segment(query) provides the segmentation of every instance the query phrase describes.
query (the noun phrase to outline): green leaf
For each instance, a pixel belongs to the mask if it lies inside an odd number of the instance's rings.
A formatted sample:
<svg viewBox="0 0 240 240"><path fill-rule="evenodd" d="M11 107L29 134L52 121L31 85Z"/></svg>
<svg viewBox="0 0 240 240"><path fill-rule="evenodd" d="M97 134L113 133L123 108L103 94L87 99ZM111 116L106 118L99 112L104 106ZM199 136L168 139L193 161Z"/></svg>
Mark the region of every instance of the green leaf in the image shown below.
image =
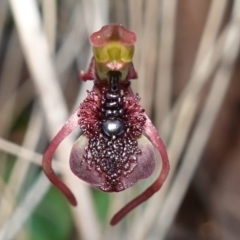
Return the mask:
<svg viewBox="0 0 240 240"><path fill-rule="evenodd" d="M73 222L70 210L67 202L64 196L53 186L46 195L40 204L36 209L32 215L31 219L29 221L28 225L30 240L64 240L68 238L71 232Z"/></svg>
<svg viewBox="0 0 240 240"><path fill-rule="evenodd" d="M106 193L93 188L92 191L95 205L98 215L100 219L100 221L103 225L107 220L107 216L108 208L110 200L110 198L109 193Z"/></svg>

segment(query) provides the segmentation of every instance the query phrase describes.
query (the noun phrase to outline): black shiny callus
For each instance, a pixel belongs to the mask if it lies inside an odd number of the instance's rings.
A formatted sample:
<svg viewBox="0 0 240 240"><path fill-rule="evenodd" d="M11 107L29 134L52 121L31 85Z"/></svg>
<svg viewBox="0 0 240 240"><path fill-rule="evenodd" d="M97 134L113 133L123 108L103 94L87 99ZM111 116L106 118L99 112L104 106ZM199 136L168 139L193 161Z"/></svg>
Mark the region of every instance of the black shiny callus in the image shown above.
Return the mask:
<svg viewBox="0 0 240 240"><path fill-rule="evenodd" d="M119 136L123 133L124 133L125 129L125 125L124 124L121 120L117 119L111 119L109 120L108 120L104 122L103 122L102 126L103 134L108 137Z"/></svg>
<svg viewBox="0 0 240 240"><path fill-rule="evenodd" d="M121 76L121 73L117 71L110 71L108 74L108 78L109 86L105 94L105 98L103 103L102 106L102 111L104 115L104 119L102 125L102 132L105 137L110 138L119 136L123 134L125 130L125 125L121 118L123 117L124 111L122 106L123 100L120 91L119 81Z"/></svg>

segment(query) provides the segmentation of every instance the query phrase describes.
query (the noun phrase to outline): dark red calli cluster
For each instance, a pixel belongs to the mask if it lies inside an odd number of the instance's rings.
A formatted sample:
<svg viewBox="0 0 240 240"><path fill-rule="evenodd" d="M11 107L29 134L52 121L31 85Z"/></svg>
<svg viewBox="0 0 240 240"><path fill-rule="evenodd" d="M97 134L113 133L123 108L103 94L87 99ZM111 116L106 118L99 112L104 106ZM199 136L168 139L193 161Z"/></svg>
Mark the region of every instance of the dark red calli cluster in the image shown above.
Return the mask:
<svg viewBox="0 0 240 240"><path fill-rule="evenodd" d="M138 164L139 156L141 156L142 152L138 145L138 138L142 135L146 119L144 115L144 111L139 104L141 98L137 95L130 97L127 91L122 90L115 93L110 92L107 88L103 87L99 93L92 91L88 92L88 96L80 106L78 114L79 116L79 124L84 134L89 139L83 156L80 161L81 162L79 168L76 168L75 153L72 153L71 161L72 171L79 177L85 181L89 182L104 191L110 192L115 191L121 191L134 184L137 180L127 183L123 180L129 177ZM121 134L108 137L104 132L104 124L107 122L112 121L114 119L122 123ZM102 181L92 182L92 176L77 170L80 168L82 169L86 167L87 166L86 170L90 172L94 170L101 176ZM148 177L154 169L154 163L152 163L152 170L149 174L149 170L142 178Z"/></svg>
<svg viewBox="0 0 240 240"><path fill-rule="evenodd" d="M100 93L95 90L89 91L86 99L80 105L78 112L79 120L78 122L81 129L86 136L91 137L101 132L101 124L109 118L104 115L104 106L106 103L107 98L106 95L108 93L106 88L103 87ZM146 121L146 118L144 114L144 109L140 105L140 98L138 94L130 97L127 90L123 90L120 96L119 96L122 103L121 109L119 110L123 113L120 116L120 118L124 123L127 128L127 132L131 135L132 138L137 138L141 136L144 129L144 125Z"/></svg>

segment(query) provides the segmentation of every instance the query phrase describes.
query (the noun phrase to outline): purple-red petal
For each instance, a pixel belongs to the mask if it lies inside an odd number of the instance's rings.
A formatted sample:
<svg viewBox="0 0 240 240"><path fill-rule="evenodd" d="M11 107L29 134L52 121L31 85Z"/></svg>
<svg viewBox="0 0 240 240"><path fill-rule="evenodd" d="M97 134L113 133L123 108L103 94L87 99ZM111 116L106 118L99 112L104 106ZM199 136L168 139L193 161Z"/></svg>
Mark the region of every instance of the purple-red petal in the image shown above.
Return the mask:
<svg viewBox="0 0 240 240"><path fill-rule="evenodd" d="M134 169L127 174L123 174L119 176L117 185L111 186L107 180L106 175L104 172L97 170L96 166L84 159L85 150L88 145L89 140L86 136L82 135L75 143L72 149L70 157L70 167L73 173L78 177L84 181L105 192L122 191L132 186L140 180L149 177L153 172L155 168L155 157L154 148L150 141L144 136L138 139L138 146L141 151L137 158L135 166L132 166Z"/></svg>
<svg viewBox="0 0 240 240"><path fill-rule="evenodd" d="M93 46L96 47L104 46L106 44L112 41L118 41L124 44L129 45L134 45L136 41L136 37L135 33L128 30L121 25L119 24L110 24L103 27L98 31L93 33L90 37L90 41Z"/></svg>

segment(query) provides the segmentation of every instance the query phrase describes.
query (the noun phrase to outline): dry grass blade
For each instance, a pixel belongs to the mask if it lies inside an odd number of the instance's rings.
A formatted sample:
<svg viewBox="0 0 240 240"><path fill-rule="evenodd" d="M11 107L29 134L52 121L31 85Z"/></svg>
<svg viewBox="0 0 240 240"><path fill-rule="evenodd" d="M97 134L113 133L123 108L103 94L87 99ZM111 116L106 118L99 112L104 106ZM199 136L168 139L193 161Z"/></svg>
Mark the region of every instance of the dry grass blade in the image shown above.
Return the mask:
<svg viewBox="0 0 240 240"><path fill-rule="evenodd" d="M74 39L72 40L76 41L76 31L75 31L77 26L79 22L79 18L76 19L75 17L74 21L75 25L73 26L76 26L74 30L73 32L72 30L73 36ZM79 8L76 8L75 11L76 15L77 15ZM72 45L74 45L75 47L76 43L75 45L72 41L71 44ZM86 196L84 195L88 195L83 193L80 195ZM59 59L59 55L58 53L58 58L56 59ZM88 202L92 202L90 201L92 200L88 201ZM68 63L67 66L69 65ZM65 67L66 69L66 64ZM80 45L79 43L78 45ZM69 41L68 42L69 44ZM76 52L75 53L76 55ZM82 96L81 97L82 99Z"/></svg>
<svg viewBox="0 0 240 240"><path fill-rule="evenodd" d="M223 16L226 10L226 8L228 1L226 0L213 0L210 6L209 12L209 16L203 31L202 35L202 39L201 39L197 54L192 71L192 73L196 72L198 67L201 66L201 63L205 57L209 50L209 46L212 46L215 42L215 40L218 34L219 34L219 30L223 21Z"/></svg>
<svg viewBox="0 0 240 240"><path fill-rule="evenodd" d="M151 112L151 108L153 101L154 81L155 77L155 73L157 58L157 53L156 49L158 48L158 42L157 42L159 18L159 1L147 1L145 7L143 27L143 33L137 38L142 38L141 44L141 48L140 64L138 70L139 77L138 86L138 91L140 96L142 97L141 104L148 114Z"/></svg>
<svg viewBox="0 0 240 240"><path fill-rule="evenodd" d="M94 31L95 31L99 30L102 26L108 24L109 22L109 4L108 0L102 0L101 2L97 0L91 0L93 1L94 17L94 22L93 26L94 26L91 33L90 34Z"/></svg>
<svg viewBox="0 0 240 240"><path fill-rule="evenodd" d="M46 34L47 40L48 38L49 47L51 52L54 52L55 48L56 34L57 16L57 4L56 0L43 0L42 4L43 8L43 15L44 27Z"/></svg>
<svg viewBox="0 0 240 240"><path fill-rule="evenodd" d="M156 87L155 100L156 105L155 107L156 111L156 115L155 120L157 129L159 129L162 124L163 119L167 114L170 110L171 99L172 79L173 68L174 46L176 22L176 16L177 0L162 0L162 10L160 38L159 54L159 65L157 69L157 77L155 82ZM169 129L171 125L171 122L168 122L166 127L161 131L162 139L167 140L166 136L168 135Z"/></svg>
<svg viewBox="0 0 240 240"><path fill-rule="evenodd" d="M183 161L175 178L171 189L162 207L163 210L160 212L158 220L157 229L160 234L160 239L163 239L175 216L190 183L205 147L215 121L221 107L230 82L235 62L240 48L240 12L235 10L240 8L240 0L234 2L232 17L228 31L225 45L223 50L222 59L218 70L215 75L213 83L203 111L198 121L186 152L183 158Z"/></svg>
<svg viewBox="0 0 240 240"><path fill-rule="evenodd" d="M109 2L106 0L101 1L95 0L82 0L83 6L83 11L85 23L85 27L87 30L87 35L89 36L93 31L97 31L98 30L103 26L102 23L107 24L109 21Z"/></svg>
<svg viewBox="0 0 240 240"><path fill-rule="evenodd" d="M33 90L33 86L32 82L28 81L26 81L19 87L12 92L5 100L0 109L0 115L1 119L3 119L2 116L5 116L13 106L15 103L15 102L19 103L17 105L17 108L13 109L15 110L15 114L18 115L21 113L35 96L35 92ZM11 119L13 118L9 119L9 125L12 123L13 119ZM7 131L6 129L2 129L0 131L4 132Z"/></svg>
<svg viewBox="0 0 240 240"><path fill-rule="evenodd" d="M214 0L211 5L209 11L209 15L201 38L200 45L198 49L191 76L189 81L183 91L177 102L168 114L163 123L161 129L162 132L165 132L165 127L167 130L169 122L172 122L176 115L179 109L183 102L183 99L190 93L194 90L197 94L206 82L211 74L214 70L216 66L219 61L219 54L215 59L211 56L213 55L212 46L215 44L216 38L218 34L223 20L223 16L226 9L227 0L218 1ZM205 77L202 77L202 74L205 74Z"/></svg>
<svg viewBox="0 0 240 240"><path fill-rule="evenodd" d="M26 176L30 165L29 162L23 162L19 160L21 159L17 159L16 163L12 172L7 188L12 194L13 196L11 197L16 198L22 186L22 184ZM27 148L34 149L35 149L35 146L38 142L41 135L43 124L43 119L41 115L37 112L36 108L31 118L24 142L22 146ZM52 11L55 9L51 2L45 1L44 4L44 9L47 9L48 11L45 16L46 17L45 21L47 29L48 28L50 28L47 32L49 31L48 41L50 42L50 47L51 45L52 50L54 50L54 39L52 39L55 34L56 33L50 33L56 30L55 29L56 19L52 19L53 24L50 24L51 22L48 15L52 15ZM10 215L13 208L8 208L4 206L1 205L1 219L7 219ZM48 4L52 5L49 8ZM40 164L41 158L38 163ZM9 115L6 116L10 116L10 113ZM22 224L24 223L23 221Z"/></svg>
<svg viewBox="0 0 240 240"><path fill-rule="evenodd" d="M78 39L82 38L80 36L84 30L81 24L81 18L79 14L80 10L80 4L77 5L74 11L73 18L72 28L71 28L70 32L64 41L56 55L55 59L55 63L58 75L63 74L69 67L74 60L77 54L83 46L83 42L78 40ZM7 129L3 123L5 118L10 115L6 113L13 107L15 101L18 102L18 106L16 110L15 109L17 116L30 102L35 96L35 92L31 90L33 89L31 80L27 80L19 87L6 97L5 101L0 101L0 115L2 120L2 124L0 130L0 132ZM11 66L11 72L14 76L18 76L19 72L16 70L12 71L12 70L15 65ZM8 82L11 82L11 78L7 77ZM16 53L20 50L16 48ZM21 61L14 61L18 63L21 63ZM11 122L9 120L9 125ZM17 59L15 55L15 59Z"/></svg>
<svg viewBox="0 0 240 240"><path fill-rule="evenodd" d="M21 160L17 158L11 174L10 178L6 187L7 191L11 192L12 196L12 197L15 201L23 186L23 183L27 175L30 166L30 162L26 162L18 161ZM25 147L32 149L35 149L36 146L39 138L38 136L40 135L42 130L41 121L36 111L32 114L27 132L26 133L22 146ZM14 206L4 206L4 204L0 204L0 209L2 209L0 213L0 219L5 220L7 220L11 214L14 208ZM5 195L5 193L2 194Z"/></svg>
<svg viewBox="0 0 240 240"><path fill-rule="evenodd" d="M24 51L28 65L40 97L41 102L47 121L49 136L52 138L61 127L63 123L67 118L67 112L66 105L62 96L54 69L49 48L41 27L40 18L36 3L29 0L25 0L20 2L16 0L10 0L14 18L15 18ZM74 186L75 182L71 178L66 179L70 186L74 187L74 189L78 198L82 201L76 209L78 221L78 228L81 232L84 239L99 239L99 229L93 209L91 198L89 193L83 184L78 184L77 188ZM68 153L73 142L67 139L58 152L59 159L63 162L68 159ZM87 212L88 216L88 222L85 221L85 214L78 214ZM29 12L27 18L25 16L25 11ZM38 31L38 34L32 34ZM35 47L37 44L38 48Z"/></svg>
<svg viewBox="0 0 240 240"><path fill-rule="evenodd" d="M5 223L1 228L0 231L0 239L3 240L9 240L13 239L21 228L23 223L28 219L32 212L42 199L42 196L44 196L50 186L50 183L43 173L42 172L30 190L27 194L22 202L15 210L12 216Z"/></svg>
<svg viewBox="0 0 240 240"><path fill-rule="evenodd" d="M135 32L138 38L137 39L136 46L136 50L134 58L134 64L136 67L136 69L139 69L141 58L140 59L141 53L138 49L141 49L141 47L143 40L140 36L142 36L143 28L142 26L143 22L143 14L144 16L143 7L143 0L131 0L133 1L128 1L129 9L129 26L131 30ZM135 86L139 83L133 83L133 89L136 90L137 88L137 86Z"/></svg>
<svg viewBox="0 0 240 240"><path fill-rule="evenodd" d="M199 68L195 68L193 74L193 78L190 78L189 84L192 85L187 94L183 96L184 100L181 105L176 121L175 125L168 148L171 161L171 176L173 176L177 164L179 160L184 147L197 110L197 107L200 99L199 95L204 83L206 82L209 76L214 69L214 68L220 60L222 43L225 38L225 34L224 30L220 38L215 45L214 38L216 42L217 33L216 29L213 33L214 35L210 37L207 35L211 35L211 31L207 29L203 31L207 33L202 36L201 43L200 43L201 48L196 58L196 61L201 58L204 59L202 56L204 55L206 60ZM211 12L210 10L206 26L208 28L215 22L216 17L218 20L218 31L224 15L224 11L217 12L219 5L214 2L218 0L216 0L212 2ZM211 45L205 46L208 39L211 39ZM222 5L225 6L225 1L222 1ZM221 15L217 17L215 15ZM208 54L209 51L212 54ZM186 88L189 86L187 84ZM185 92L182 93L185 94Z"/></svg>
<svg viewBox="0 0 240 240"><path fill-rule="evenodd" d="M197 68L190 80L190 84L191 88L188 88L189 84L185 87L189 89L188 90L186 95L184 90L180 98L181 103L175 103L180 107L179 113L176 120L174 128L171 135L171 140L168 147L169 158L171 161L171 170L167 180L160 192L156 194L148 208L144 213L144 219L148 219L145 224L145 228L141 228L139 227L141 223L140 220L134 227L140 229L140 231L136 232L135 235L130 235L135 239L143 239L149 231L157 216L156 207L159 209L169 188L170 183L175 174L175 169L179 160L179 158L185 145L186 140L193 122L196 112L199 100L200 100L199 95L204 83L208 80L211 73L214 69L220 58L219 47L221 50L223 41L225 38L225 32L223 32L216 45L212 43L209 47L209 49L205 56L203 60L204 64ZM221 17L218 17L219 21L218 27L219 26L223 17L223 12L218 13L217 11L210 11L210 14L221 14ZM206 25L211 25L207 22L213 21L213 17L209 15ZM205 35L204 38L210 38ZM216 38L216 34L214 37ZM197 54L201 54L201 52ZM166 126L164 123L164 127Z"/></svg>
<svg viewBox="0 0 240 240"><path fill-rule="evenodd" d="M36 164L39 165L41 164L42 155L34 152L30 150L24 148L16 144L9 141L5 140L1 138L0 139L0 150L3 151L4 151L10 154L15 155L20 158L31 162Z"/></svg>
<svg viewBox="0 0 240 240"><path fill-rule="evenodd" d="M0 138L0 150L17 157L21 160L30 162L39 166L41 166L41 163L43 155L35 152L23 147L9 141ZM59 162L60 161L53 160L54 170L55 168L57 173L65 172L70 171L67 167L67 166Z"/></svg>
<svg viewBox="0 0 240 240"><path fill-rule="evenodd" d="M64 73L69 67L73 61L75 59L76 59L84 45L84 41L79 40L83 39L83 35L86 34L86 30L83 24L82 23L82 11L80 2L77 2L74 8L74 11L72 15L71 20L70 28L69 32L65 38L61 47L56 54L55 63L58 75L60 75Z"/></svg>
<svg viewBox="0 0 240 240"><path fill-rule="evenodd" d="M23 58L19 43L18 38L16 31L13 31L10 37L10 41L7 51L8 49L3 66L3 70L1 76L0 75L1 80L0 85L0 111L1 115L0 116L1 122L0 131L0 135L3 136L8 132L11 124L11 121L15 105L15 98L12 98L12 101L8 102L7 101L8 100L8 96L13 94L12 93L17 89L18 82L20 78L19 78L21 71L23 63ZM7 102L8 107L3 109L3 105Z"/></svg>

